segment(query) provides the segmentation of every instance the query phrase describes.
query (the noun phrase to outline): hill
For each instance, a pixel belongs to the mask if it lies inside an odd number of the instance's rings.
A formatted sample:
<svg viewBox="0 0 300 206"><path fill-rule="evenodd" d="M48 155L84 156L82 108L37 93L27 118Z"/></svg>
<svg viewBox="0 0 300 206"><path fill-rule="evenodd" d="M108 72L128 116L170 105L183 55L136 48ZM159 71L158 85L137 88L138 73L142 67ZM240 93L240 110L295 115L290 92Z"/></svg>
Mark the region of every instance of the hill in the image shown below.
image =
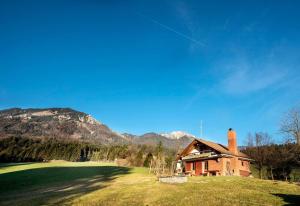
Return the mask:
<svg viewBox="0 0 300 206"><path fill-rule="evenodd" d="M173 148L178 149L186 147L193 139L193 137L191 136L185 136L185 135L175 139L176 138L169 138L160 134L154 133L147 133L145 134L135 138L134 141L139 144L157 145L161 141L163 145L168 148Z"/></svg>
<svg viewBox="0 0 300 206"><path fill-rule="evenodd" d="M0 164L0 205L95 205L115 206L129 205L171 205L192 206L205 205L203 206L260 205L270 206L277 205L297 205L300 200L300 186L287 182L262 180L254 178L246 178L229 176L225 177L190 177L187 183L174 185L159 183L154 175L149 174L146 168L135 168L119 167L111 163L87 162L78 163L64 162L50 162L52 163Z"/></svg>
<svg viewBox="0 0 300 206"><path fill-rule="evenodd" d="M25 137L67 139L95 142L104 144L115 143L124 143L128 141L125 137L113 131L108 127L87 114L68 108L58 108L36 109L26 109L14 108L0 111L0 137L20 136Z"/></svg>
<svg viewBox="0 0 300 206"><path fill-rule="evenodd" d="M191 142L194 136L181 132L166 134L148 133L140 136L129 134L121 134L114 131L104 124L98 121L90 115L85 113L68 108L55 108L35 109L31 109L11 108L13 109L1 110L0 113L0 138L20 136L20 137L33 138L52 138L64 140L76 140L86 142L104 144L126 144L131 143L138 144L155 145L161 141L163 145L168 148L175 149L182 148Z"/></svg>

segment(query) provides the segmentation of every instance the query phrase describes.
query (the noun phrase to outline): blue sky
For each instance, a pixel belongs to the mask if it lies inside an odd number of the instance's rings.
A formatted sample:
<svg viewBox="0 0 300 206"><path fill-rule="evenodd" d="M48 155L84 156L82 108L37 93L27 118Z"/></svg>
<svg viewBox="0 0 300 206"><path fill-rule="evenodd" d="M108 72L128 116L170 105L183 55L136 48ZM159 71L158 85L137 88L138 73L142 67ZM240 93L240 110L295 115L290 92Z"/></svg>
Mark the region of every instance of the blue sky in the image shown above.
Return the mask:
<svg viewBox="0 0 300 206"><path fill-rule="evenodd" d="M242 145L248 132L262 131L270 133L274 139L281 141L278 132L280 120L284 112L300 103L300 1L295 1L175 1L50 1L9 1L1 0L0 8L0 109L15 107L70 107L90 114L116 131L138 134L149 132L169 132L175 130L181 130L200 136L200 121L203 120L204 137L211 140L226 143L226 132L229 127L233 127L238 133L238 141Z"/></svg>

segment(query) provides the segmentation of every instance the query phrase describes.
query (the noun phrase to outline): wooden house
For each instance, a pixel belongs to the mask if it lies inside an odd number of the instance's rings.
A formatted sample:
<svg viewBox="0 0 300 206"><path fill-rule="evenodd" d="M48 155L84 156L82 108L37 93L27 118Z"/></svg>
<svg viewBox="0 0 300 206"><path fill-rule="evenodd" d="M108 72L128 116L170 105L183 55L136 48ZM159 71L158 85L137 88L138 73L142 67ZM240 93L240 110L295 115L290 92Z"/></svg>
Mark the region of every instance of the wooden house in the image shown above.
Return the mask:
<svg viewBox="0 0 300 206"><path fill-rule="evenodd" d="M236 134L234 130L230 128L228 132L228 147L224 146L224 145L208 141L201 139L194 139L177 157L178 165L182 165L182 169L185 174L193 175L216 176L224 176L228 175L243 176L248 176L251 174L250 167L250 163L251 159L245 154L239 151L237 147Z"/></svg>

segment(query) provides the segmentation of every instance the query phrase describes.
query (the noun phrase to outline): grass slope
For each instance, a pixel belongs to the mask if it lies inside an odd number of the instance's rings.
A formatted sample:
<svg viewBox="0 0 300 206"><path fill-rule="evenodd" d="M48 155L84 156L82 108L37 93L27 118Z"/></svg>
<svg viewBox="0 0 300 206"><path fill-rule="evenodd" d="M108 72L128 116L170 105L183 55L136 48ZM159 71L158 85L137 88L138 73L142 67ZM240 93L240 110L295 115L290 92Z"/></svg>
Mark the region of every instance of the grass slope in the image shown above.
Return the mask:
<svg viewBox="0 0 300 206"><path fill-rule="evenodd" d="M86 162L82 163L60 162L50 162L52 163L6 164L0 164L0 205L109 205L189 205L289 205L300 203L300 187L294 184L290 184L285 182L274 182L252 178L230 177L190 177L188 183L177 185L164 184L157 182L155 177L149 174L145 168L132 168L118 167L109 163L100 163Z"/></svg>

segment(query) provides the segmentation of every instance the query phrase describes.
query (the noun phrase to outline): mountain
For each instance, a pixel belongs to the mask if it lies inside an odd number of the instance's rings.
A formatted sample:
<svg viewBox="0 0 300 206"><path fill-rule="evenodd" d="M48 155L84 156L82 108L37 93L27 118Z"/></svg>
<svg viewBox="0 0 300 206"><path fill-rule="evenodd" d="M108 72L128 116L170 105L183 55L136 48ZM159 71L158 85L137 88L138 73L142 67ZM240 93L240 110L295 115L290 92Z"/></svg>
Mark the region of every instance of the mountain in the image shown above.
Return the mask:
<svg viewBox="0 0 300 206"><path fill-rule="evenodd" d="M139 144L143 144L154 145L159 144L157 143L162 142L163 145L168 148L172 148L177 149L186 147L194 138L191 136L187 136L185 135L177 138L173 138L167 137L161 134L153 133L147 133L145 134L134 138L134 141Z"/></svg>
<svg viewBox="0 0 300 206"><path fill-rule="evenodd" d="M0 111L0 137L18 136L44 138L52 138L74 140L91 141L104 144L115 143L124 143L129 141L125 137L113 131L109 128L89 115L69 108L58 108L36 109L29 109L14 108Z"/></svg>
<svg viewBox="0 0 300 206"><path fill-rule="evenodd" d="M170 139L180 139L180 138L185 136L187 137L196 138L195 136L185 132L181 131L174 131L170 133L163 133L159 135L166 137Z"/></svg>
<svg viewBox="0 0 300 206"><path fill-rule="evenodd" d="M193 140L194 136L183 132L178 131L167 134L148 133L140 136L129 134L120 134L113 131L107 126L93 118L91 115L68 108L55 108L35 109L31 109L11 108L13 109L1 110L0 113L0 138L15 136L34 138L53 138L65 140L76 140L104 144L125 144L130 143L139 144L156 145L161 141L165 147L178 149L179 148L183 148Z"/></svg>

